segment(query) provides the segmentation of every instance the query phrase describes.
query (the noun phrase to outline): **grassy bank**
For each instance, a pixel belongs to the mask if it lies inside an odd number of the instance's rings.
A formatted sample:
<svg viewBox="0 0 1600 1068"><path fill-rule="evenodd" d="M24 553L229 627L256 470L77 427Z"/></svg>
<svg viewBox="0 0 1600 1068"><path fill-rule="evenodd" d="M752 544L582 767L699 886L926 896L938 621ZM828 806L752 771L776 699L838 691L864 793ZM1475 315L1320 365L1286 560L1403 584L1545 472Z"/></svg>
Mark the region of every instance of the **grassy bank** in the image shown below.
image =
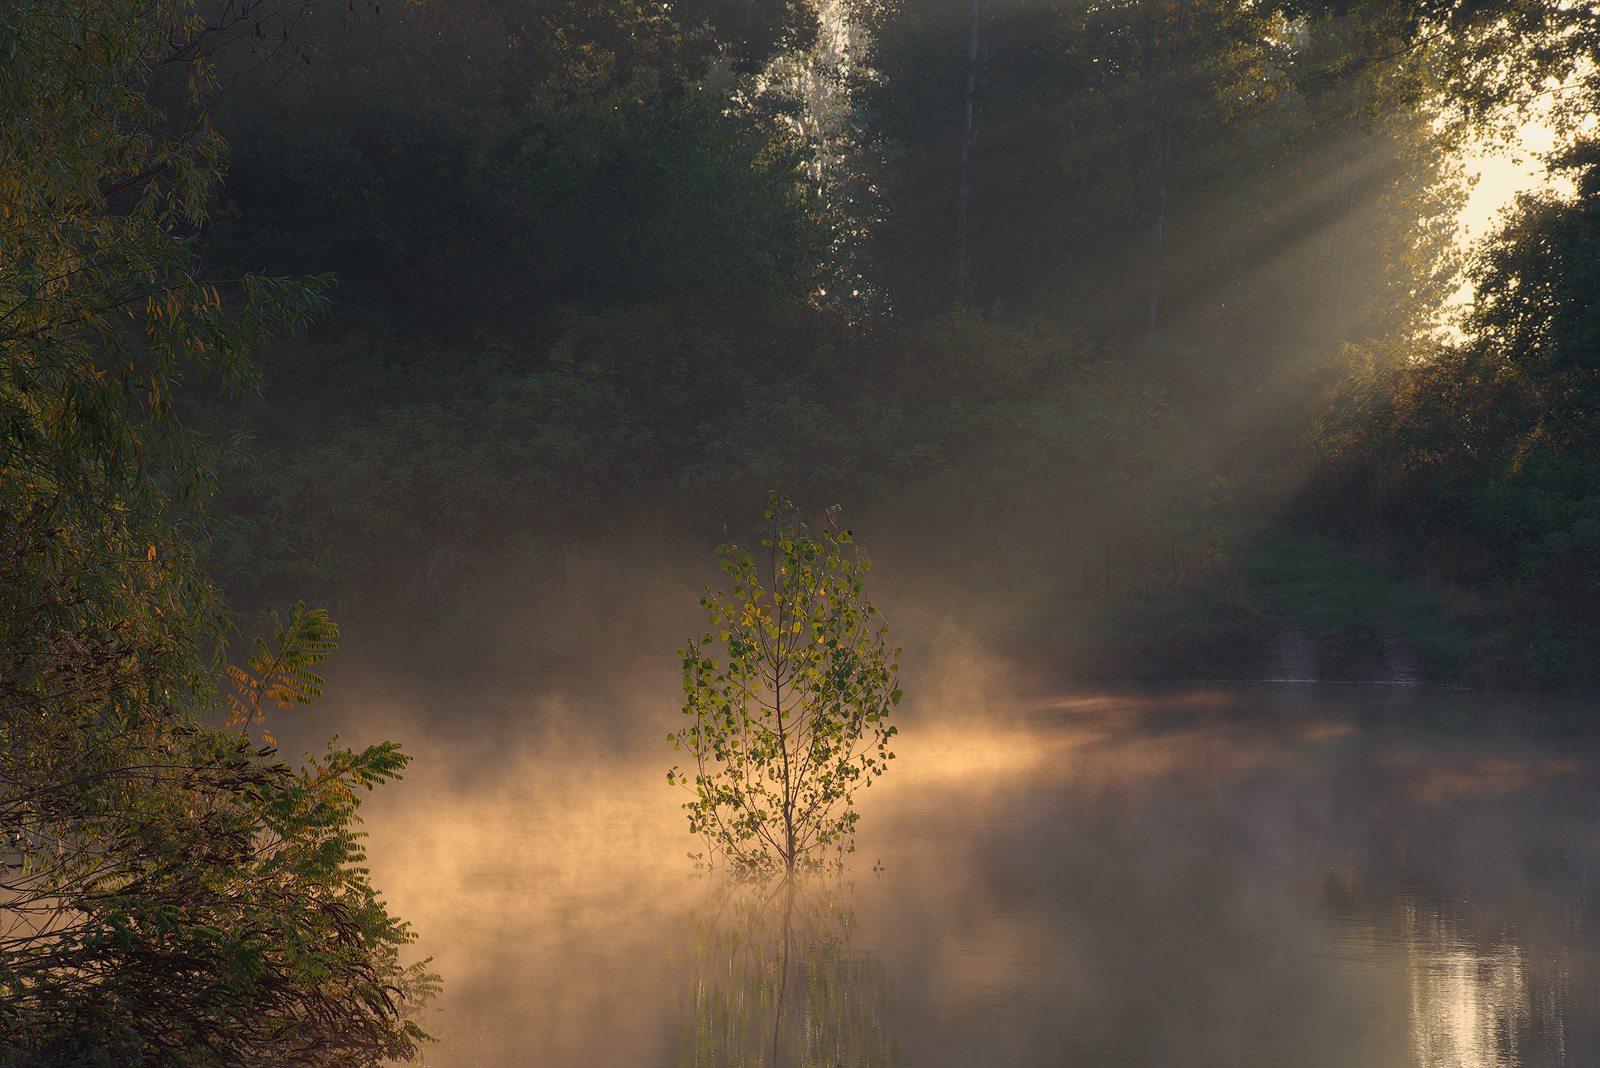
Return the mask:
<svg viewBox="0 0 1600 1068"><path fill-rule="evenodd" d="M1282 524L1239 526L1224 533L1223 556L1203 579L1171 595L1146 600L1130 599L1077 613L1069 603L1054 609L1055 654L1073 673L1101 677L1168 678L1247 678L1312 677L1330 680L1460 682L1482 681L1483 665L1492 637L1449 592L1430 585L1399 561L1320 533Z"/></svg>

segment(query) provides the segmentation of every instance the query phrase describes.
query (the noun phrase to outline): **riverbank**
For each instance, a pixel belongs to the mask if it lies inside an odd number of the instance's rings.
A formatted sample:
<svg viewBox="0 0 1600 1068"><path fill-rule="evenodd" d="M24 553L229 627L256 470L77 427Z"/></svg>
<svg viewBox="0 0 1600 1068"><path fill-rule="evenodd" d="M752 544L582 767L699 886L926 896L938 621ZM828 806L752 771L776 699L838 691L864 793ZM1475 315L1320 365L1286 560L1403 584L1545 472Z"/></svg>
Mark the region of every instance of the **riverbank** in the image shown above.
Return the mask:
<svg viewBox="0 0 1600 1068"><path fill-rule="evenodd" d="M1254 679L1459 685L1565 689L1593 687L1595 670L1581 655L1586 635L1557 627L1509 585L1472 589L1449 584L1428 573L1427 563L1392 547L1354 544L1317 531L1280 523L1259 523L1226 531L1221 557L1204 578L1170 595L1148 599L1130 598L1089 609L1062 602L1047 612L1048 656L1070 677L1109 679Z"/></svg>

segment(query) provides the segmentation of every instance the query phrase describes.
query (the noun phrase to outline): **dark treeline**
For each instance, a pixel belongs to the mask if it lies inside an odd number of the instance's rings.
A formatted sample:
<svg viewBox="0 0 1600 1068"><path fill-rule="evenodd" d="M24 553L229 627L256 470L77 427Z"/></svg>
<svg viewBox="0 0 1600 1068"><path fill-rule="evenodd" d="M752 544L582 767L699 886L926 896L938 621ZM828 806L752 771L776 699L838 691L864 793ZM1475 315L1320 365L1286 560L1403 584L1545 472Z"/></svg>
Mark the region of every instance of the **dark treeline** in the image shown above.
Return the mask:
<svg viewBox="0 0 1600 1068"><path fill-rule="evenodd" d="M1069 661L1116 673L1255 672L1284 628L1313 631L1333 671L1358 672L1377 646L1401 640L1433 677L1580 682L1566 650L1593 618L1564 574L1585 560L1572 493L1522 485L1526 441L1551 441L1546 412L1516 428L1445 429L1467 403L1511 412L1485 379L1485 353L1503 365L1560 328L1526 323L1520 271L1556 271L1529 226L1570 231L1577 208L1534 204L1470 269L1484 298L1459 346L1435 341L1443 304L1462 279L1453 219L1463 197L1454 151L1552 78L1569 82L1587 45L1582 17L1529 5L1456 11L1351 5L1275 8L1225 1L751 4L689 8L437 1L297 11L287 49L238 54L218 120L231 161L203 240L208 263L289 275L333 273L332 308L307 337L263 356L269 387L242 406L202 404L195 415L223 449L215 564L243 604L280 604L311 590L346 600L378 585L423 615L493 588L509 559L536 569L601 533L739 528L774 485L810 508L837 503L889 531L912 567L939 569L1027 604L1029 642ZM1463 456L1410 452L1422 433L1461 435ZM1376 604L1345 587L1377 568ZM1521 411L1556 386L1522 382ZM1571 430L1551 454L1579 467Z"/></svg>
<svg viewBox="0 0 1600 1068"><path fill-rule="evenodd" d="M206 234L206 255L218 263L261 264L278 273L337 271L334 310L308 340L276 348L265 359L272 385L243 409L216 407L199 415L225 445L217 561L237 592L272 601L312 586L335 592L399 572L405 589L435 586L442 562L470 561L490 576L506 554L535 554L640 523L713 531L748 520L775 484L811 508L829 503L937 518L929 553L951 555L1033 524L1042 552L1071 553L1072 538L1148 521L1195 554L1206 488L1179 456L1179 419L1154 385L1123 376L1102 342L1063 318L993 316L949 301L916 317L874 276L875 238L866 217L888 208L873 186L851 64L838 54L773 56L763 76L741 76L728 56L711 65L663 48L628 54L607 19L528 39L499 6L419 5L302 21L294 39L304 53L238 80L222 116L234 157L224 201Z"/></svg>

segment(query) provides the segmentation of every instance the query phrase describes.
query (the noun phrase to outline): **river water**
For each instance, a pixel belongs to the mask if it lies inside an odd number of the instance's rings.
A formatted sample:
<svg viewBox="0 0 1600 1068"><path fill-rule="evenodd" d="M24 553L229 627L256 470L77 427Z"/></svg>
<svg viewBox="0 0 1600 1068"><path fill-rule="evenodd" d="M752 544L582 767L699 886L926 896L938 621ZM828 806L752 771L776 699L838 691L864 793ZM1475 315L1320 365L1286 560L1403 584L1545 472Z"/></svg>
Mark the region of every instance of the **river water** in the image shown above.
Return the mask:
<svg viewBox="0 0 1600 1068"><path fill-rule="evenodd" d="M585 710L545 702L535 731L502 716L489 734L450 720L376 723L420 756L404 783L380 790L366 808L374 880L396 911L414 922L446 990L421 1021L437 1038L425 1061L440 1068L536 1066L823 1065L991 1066L1453 1068L1600 1063L1600 920L1588 914L1589 889L1600 875L1600 722L1593 699L1545 699L1414 688L1256 684L1023 698L967 717L954 707L905 724L891 772L863 795L860 844L843 879L803 887L795 901L694 871L678 795L664 782L671 749L623 744L588 729Z"/></svg>

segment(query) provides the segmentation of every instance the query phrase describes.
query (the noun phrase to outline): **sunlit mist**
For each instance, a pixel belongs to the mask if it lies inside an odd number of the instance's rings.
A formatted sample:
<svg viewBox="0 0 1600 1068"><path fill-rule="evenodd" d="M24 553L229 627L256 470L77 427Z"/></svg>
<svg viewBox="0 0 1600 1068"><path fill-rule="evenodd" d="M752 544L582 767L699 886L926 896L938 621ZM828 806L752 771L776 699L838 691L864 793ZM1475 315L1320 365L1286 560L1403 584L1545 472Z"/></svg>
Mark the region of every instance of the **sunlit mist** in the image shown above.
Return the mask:
<svg viewBox="0 0 1600 1068"><path fill-rule="evenodd" d="M342 702L341 729L401 736L420 759L402 787L376 797L366 812L375 876L393 905L415 923L447 989L427 1023L442 1040L427 1055L435 1066L540 1064L722 1064L736 1045L766 1066L777 1038L781 1064L823 1033L829 1049L897 1051L902 1063L1040 1065L1097 1056L1203 1065L1352 1065L1480 1068L1517 1062L1505 1051L1539 1004L1547 1017L1586 1013L1529 954L1560 934L1474 857L1500 852L1512 825L1564 804L1590 765L1584 753L1454 734L1445 747L1417 747L1403 727L1467 697L1320 694L1289 687L1213 687L1014 696L971 654L924 676L935 701L912 702L894 771L862 794L862 837L841 882L822 881L824 912L759 913L784 898L772 889L729 899L724 876L696 869L678 795L664 780L667 753L651 748L678 716L670 690L644 686L601 711L582 695L485 695L476 711L498 740L489 749L455 729L455 715L375 688L371 699ZM969 717L956 694L987 676L985 707ZM1534 885L1553 902L1566 892L1560 878Z"/></svg>

